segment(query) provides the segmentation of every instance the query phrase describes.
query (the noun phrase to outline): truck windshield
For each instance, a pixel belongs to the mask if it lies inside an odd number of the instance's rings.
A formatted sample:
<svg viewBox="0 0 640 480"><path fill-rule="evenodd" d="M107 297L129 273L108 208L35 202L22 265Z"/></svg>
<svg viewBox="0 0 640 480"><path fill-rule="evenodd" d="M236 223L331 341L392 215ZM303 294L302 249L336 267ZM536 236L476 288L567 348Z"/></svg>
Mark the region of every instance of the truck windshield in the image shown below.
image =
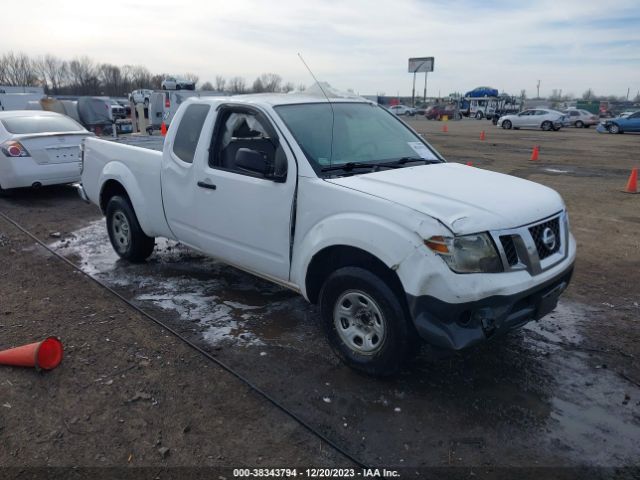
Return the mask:
<svg viewBox="0 0 640 480"><path fill-rule="evenodd" d="M274 108L291 132L316 171L339 170L341 165L349 166L367 164L375 165L401 160L404 164L411 160L442 161L442 157L393 115L377 105L366 103L319 103L311 104L280 105Z"/></svg>

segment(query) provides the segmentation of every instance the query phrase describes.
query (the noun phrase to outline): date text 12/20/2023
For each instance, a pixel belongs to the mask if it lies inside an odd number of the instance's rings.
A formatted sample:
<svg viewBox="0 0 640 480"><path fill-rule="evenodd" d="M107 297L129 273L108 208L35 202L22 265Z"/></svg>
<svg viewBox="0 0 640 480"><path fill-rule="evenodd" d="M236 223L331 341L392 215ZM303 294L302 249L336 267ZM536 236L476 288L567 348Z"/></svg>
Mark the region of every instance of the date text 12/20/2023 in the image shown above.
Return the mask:
<svg viewBox="0 0 640 480"><path fill-rule="evenodd" d="M372 468L355 469L351 468L307 468L303 469L291 468L270 468L248 469L233 469L233 478L256 478L261 477L266 478L270 477L275 478L294 478L298 477L305 478L317 478L321 479L326 478L400 478L399 472L395 470Z"/></svg>

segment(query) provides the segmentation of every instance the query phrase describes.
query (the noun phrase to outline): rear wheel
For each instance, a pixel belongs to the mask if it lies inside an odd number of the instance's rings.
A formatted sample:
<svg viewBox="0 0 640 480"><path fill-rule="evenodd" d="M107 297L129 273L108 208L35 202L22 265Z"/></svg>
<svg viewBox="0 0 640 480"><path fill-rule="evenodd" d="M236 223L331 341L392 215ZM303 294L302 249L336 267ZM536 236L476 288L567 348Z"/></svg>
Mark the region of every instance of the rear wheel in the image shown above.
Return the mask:
<svg viewBox="0 0 640 480"><path fill-rule="evenodd" d="M332 273L324 284L320 293L320 307L323 324L329 345L341 360L352 368L372 375L383 376L396 373L404 362L416 354L419 348L420 340L397 296L385 281L369 271L359 267L343 267Z"/></svg>
<svg viewBox="0 0 640 480"><path fill-rule="evenodd" d="M478 111L477 113L476 111L475 118L479 120L483 118L483 113L480 111Z"/></svg>
<svg viewBox="0 0 640 480"><path fill-rule="evenodd" d="M541 129L544 131L550 131L553 127L552 123L549 121L543 121L541 125Z"/></svg>
<svg viewBox="0 0 640 480"><path fill-rule="evenodd" d="M584 127L584 123L581 121L579 120L574 123L576 124L574 124L576 128L582 128Z"/></svg>
<svg viewBox="0 0 640 480"><path fill-rule="evenodd" d="M509 120L504 120L502 124L503 129L511 129L512 127L512 122Z"/></svg>
<svg viewBox="0 0 640 480"><path fill-rule="evenodd" d="M155 239L146 235L142 230L132 207L126 198L119 196L114 196L109 200L106 210L106 218L108 234L112 245L117 254L122 258L134 263L141 262L150 256L154 249Z"/></svg>

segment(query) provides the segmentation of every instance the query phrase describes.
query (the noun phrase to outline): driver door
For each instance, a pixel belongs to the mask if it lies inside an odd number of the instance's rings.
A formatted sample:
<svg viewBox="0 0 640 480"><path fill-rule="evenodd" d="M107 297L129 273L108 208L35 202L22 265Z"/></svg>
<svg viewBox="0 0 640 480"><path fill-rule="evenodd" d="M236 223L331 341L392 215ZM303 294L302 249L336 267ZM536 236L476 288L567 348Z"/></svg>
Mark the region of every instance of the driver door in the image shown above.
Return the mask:
<svg viewBox="0 0 640 480"><path fill-rule="evenodd" d="M223 105L218 111L208 154L198 159L196 183L193 187L196 191L196 227L199 233L202 250L231 264L274 279L289 281L291 229L292 215L297 173L296 163L286 143L280 140L276 129L264 113L252 107ZM262 175L238 166L239 150L260 152L267 165L273 166L273 175Z"/></svg>

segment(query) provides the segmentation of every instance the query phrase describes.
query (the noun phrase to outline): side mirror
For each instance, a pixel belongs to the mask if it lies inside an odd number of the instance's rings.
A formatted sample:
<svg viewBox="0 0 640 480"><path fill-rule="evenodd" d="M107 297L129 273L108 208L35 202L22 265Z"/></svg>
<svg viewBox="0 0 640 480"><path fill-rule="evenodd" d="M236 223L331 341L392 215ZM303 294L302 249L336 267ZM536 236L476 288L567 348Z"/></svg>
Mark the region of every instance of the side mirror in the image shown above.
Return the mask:
<svg viewBox="0 0 640 480"><path fill-rule="evenodd" d="M241 148L237 150L235 157L235 163L237 167L248 171L266 176L272 172L272 165L268 161L265 155L258 151L246 148Z"/></svg>

